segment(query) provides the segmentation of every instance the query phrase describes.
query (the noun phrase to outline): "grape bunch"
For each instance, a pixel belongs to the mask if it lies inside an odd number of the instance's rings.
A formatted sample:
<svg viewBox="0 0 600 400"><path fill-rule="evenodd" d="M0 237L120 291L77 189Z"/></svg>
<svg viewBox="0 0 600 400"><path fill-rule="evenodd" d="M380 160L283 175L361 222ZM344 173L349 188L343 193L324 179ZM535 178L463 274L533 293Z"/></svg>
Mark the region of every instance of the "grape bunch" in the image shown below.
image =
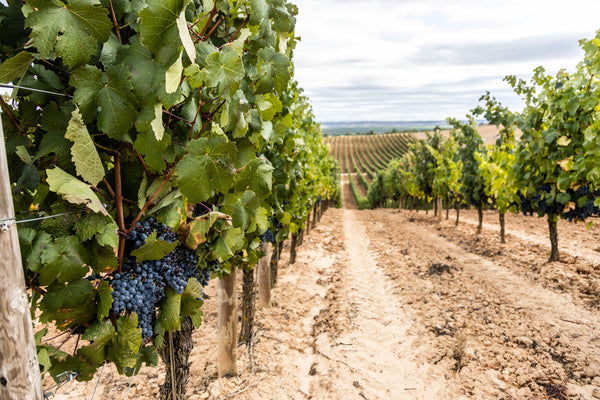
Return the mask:
<svg viewBox="0 0 600 400"><path fill-rule="evenodd" d="M138 316L138 325L142 330L142 337L146 338L153 336L153 322L155 318L156 307L165 296L164 292L165 284L161 276L158 274L146 264L137 264L134 259L128 259L124 269L127 271L120 274L115 274L111 283L113 290L113 302L112 313L118 314L124 311L135 312Z"/></svg>
<svg viewBox="0 0 600 400"><path fill-rule="evenodd" d="M269 229L263 233L260 237L262 243L273 243L274 245L275 241L276 243L275 236L271 230L272 229Z"/></svg>
<svg viewBox="0 0 600 400"><path fill-rule="evenodd" d="M167 285L171 287L179 294L183 293L190 277L198 277L198 257L194 251L183 245L179 245L172 251L159 260L150 260L139 262L131 256L131 252L143 246L152 232L157 232L157 239L172 243L176 242L176 236L170 227L159 223L153 218L149 218L138 224L126 238L126 254L127 258L123 266L123 271L114 275L111 284L113 291L113 302L112 313L118 314L124 311L138 313L138 325L142 330L142 336L146 338L153 335L153 322L156 316L156 309L165 295L165 289ZM201 279L206 280L204 272Z"/></svg>

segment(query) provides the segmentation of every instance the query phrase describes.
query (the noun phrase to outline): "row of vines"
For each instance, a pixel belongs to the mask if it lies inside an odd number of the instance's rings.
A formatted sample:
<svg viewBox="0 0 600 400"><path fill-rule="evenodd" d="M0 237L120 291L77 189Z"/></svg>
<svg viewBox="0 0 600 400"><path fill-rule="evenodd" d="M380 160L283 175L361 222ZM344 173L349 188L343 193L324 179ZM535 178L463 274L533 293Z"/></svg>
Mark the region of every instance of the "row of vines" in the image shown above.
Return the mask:
<svg viewBox="0 0 600 400"><path fill-rule="evenodd" d="M40 371L56 378L67 372L76 374L78 380L91 380L99 367L111 361L122 374L135 375L143 364L156 366L159 354L166 366L166 378L160 398L180 399L184 396L192 331L202 323L203 287L211 277L227 283L238 269L244 273L244 322L239 341L252 339L253 271L270 241L274 246L274 266L283 241L291 235L294 243L312 215L339 196L339 170L323 140L307 99L293 77L294 24L298 8L284 0L29 0L0 3L0 81L13 88L11 100L0 99L11 185L31 315L38 327L53 323L64 338L77 337L76 349L69 353L49 344L47 327L35 332ZM3 372L2 399L14 396L18 365ZM235 346L219 348L219 357L233 357L233 364L222 366L220 375L235 375ZM236 316L224 315L223 321L238 321ZM36 385L27 385L30 393L40 390Z"/></svg>
<svg viewBox="0 0 600 400"><path fill-rule="evenodd" d="M391 160L402 156L408 150L410 142L414 141L412 135L403 133L389 133L391 134L346 136L337 136L327 137L326 142L331 146L332 154L338 161L342 173L348 174L349 184L354 198L359 208L368 208L367 191L372 181L377 178L378 172L383 171Z"/></svg>
<svg viewBox="0 0 600 400"><path fill-rule="evenodd" d="M555 76L547 75L541 66L535 70L530 84L513 76L507 76L506 80L526 104L521 112L512 112L488 93L481 97L480 104L467 115L466 121L447 119L452 128L449 137L444 137L437 131L429 135L427 139L414 143L403 157L393 160L369 189L369 197L375 206L390 198L400 202L400 207L428 207L433 200L437 215L441 218L441 203L456 205L458 222L460 206L466 204L477 208L479 216L478 234L482 230L483 208L494 207L499 211L501 230L501 241L504 242L504 217L506 212L521 212L547 218L551 245L550 261L559 260L557 224L559 218L575 221L585 221L600 214L600 30L594 39L579 41L586 55L572 74L561 69ZM486 145L478 131L475 117L482 117L499 128L499 136L495 145Z"/></svg>

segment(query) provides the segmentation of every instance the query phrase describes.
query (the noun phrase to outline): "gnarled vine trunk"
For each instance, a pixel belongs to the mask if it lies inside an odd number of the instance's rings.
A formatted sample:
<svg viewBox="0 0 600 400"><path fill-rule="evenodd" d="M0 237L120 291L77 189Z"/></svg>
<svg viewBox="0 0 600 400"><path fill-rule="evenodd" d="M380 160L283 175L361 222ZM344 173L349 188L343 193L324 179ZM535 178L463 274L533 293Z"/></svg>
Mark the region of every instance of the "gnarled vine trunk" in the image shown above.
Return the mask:
<svg viewBox="0 0 600 400"><path fill-rule="evenodd" d="M187 398L186 393L186 388L189 378L189 356L193 346L192 341L193 325L190 317L185 317L181 323L181 327L179 331L169 332L165 335L163 345L159 350L159 354L165 365L166 374L164 384L161 385L159 394L161 400L183 400Z"/></svg>
<svg viewBox="0 0 600 400"><path fill-rule="evenodd" d="M271 288L275 288L277 281L278 267L278 263L281 252L283 246L283 242L277 242L274 247L270 261L270 274Z"/></svg>
<svg viewBox="0 0 600 400"><path fill-rule="evenodd" d="M455 226L458 226L459 222L460 212L460 204L458 201L455 203L456 213L456 219Z"/></svg>
<svg viewBox="0 0 600 400"><path fill-rule="evenodd" d="M558 242L557 225L557 221L553 220L549 214L548 219L549 233L551 245L551 251L550 255L549 262L558 261L559 259Z"/></svg>
<svg viewBox="0 0 600 400"><path fill-rule="evenodd" d="M248 343L252 338L252 334L254 325L255 305L255 289L254 268L252 269L243 269L242 308L241 322L242 322L240 333L238 340L239 343Z"/></svg>
<svg viewBox="0 0 600 400"><path fill-rule="evenodd" d="M296 262L297 252L298 237L299 233L292 234L292 236L290 250L290 264L294 264Z"/></svg>
<svg viewBox="0 0 600 400"><path fill-rule="evenodd" d="M504 244L506 243L505 236L505 212L499 212L500 231L500 235L501 243Z"/></svg>
<svg viewBox="0 0 600 400"><path fill-rule="evenodd" d="M480 235L482 231L483 219L483 204L481 203L477 205L478 216L478 220L477 235Z"/></svg>
<svg viewBox="0 0 600 400"><path fill-rule="evenodd" d="M449 211L451 207L451 204L449 199L446 199L446 220L449 220Z"/></svg>

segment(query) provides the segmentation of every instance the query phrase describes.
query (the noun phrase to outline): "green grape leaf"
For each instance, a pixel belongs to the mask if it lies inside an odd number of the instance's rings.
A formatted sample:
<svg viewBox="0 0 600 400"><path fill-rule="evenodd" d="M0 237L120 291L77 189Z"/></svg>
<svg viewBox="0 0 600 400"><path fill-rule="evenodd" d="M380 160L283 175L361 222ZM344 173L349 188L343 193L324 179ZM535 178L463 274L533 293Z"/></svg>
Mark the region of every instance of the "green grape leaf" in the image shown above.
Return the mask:
<svg viewBox="0 0 600 400"><path fill-rule="evenodd" d="M222 210L231 216L233 226L246 230L254 218L256 211L260 206L260 201L254 192L248 190L244 192L236 194L232 193L225 196L225 200L223 205Z"/></svg>
<svg viewBox="0 0 600 400"><path fill-rule="evenodd" d="M134 366L136 362L137 356L142 342L141 329L137 327L138 323L138 317L136 313L133 313L119 317L117 321L117 335L113 337L112 341L106 348L107 352L105 357L110 361L114 362L119 373L123 373L125 368Z"/></svg>
<svg viewBox="0 0 600 400"><path fill-rule="evenodd" d="M161 304L160 307L157 318L157 324L160 324L160 327L166 331L174 331L180 329L180 315L182 295L175 292L171 287L167 287L166 292L165 290L166 297Z"/></svg>
<svg viewBox="0 0 600 400"><path fill-rule="evenodd" d="M171 243L156 238L158 233L152 232L148 237L145 244L141 247L131 252L132 255L136 257L137 261L141 263L142 262L152 260L159 260L163 258L170 253L177 247L178 241Z"/></svg>
<svg viewBox="0 0 600 400"><path fill-rule="evenodd" d="M113 291L111 287L109 287L109 282L104 280L99 283L98 290L98 310L97 315L98 321L108 317L113 302L112 291Z"/></svg>
<svg viewBox="0 0 600 400"><path fill-rule="evenodd" d="M259 231L263 232L267 230L268 229L270 224L269 219L269 215L268 210L263 207L259 207L256 211L255 218L255 222L259 230Z"/></svg>
<svg viewBox="0 0 600 400"><path fill-rule="evenodd" d="M145 47L152 51L161 65L168 66L172 64L179 55L181 51L182 43L180 37L180 31L177 21L180 15L184 11L190 0L146 0L147 5L139 14L139 20L138 31L141 37L141 41Z"/></svg>
<svg viewBox="0 0 600 400"><path fill-rule="evenodd" d="M258 25L264 20L269 17L269 7L266 0L251 0L251 10L249 23L252 25Z"/></svg>
<svg viewBox="0 0 600 400"><path fill-rule="evenodd" d="M127 376L131 376L139 372L141 368L144 363L150 367L157 367L159 359L155 346L149 345L141 348L139 352L136 357L136 362L134 366L125 368L125 373Z"/></svg>
<svg viewBox="0 0 600 400"><path fill-rule="evenodd" d="M118 228L113 219L109 216L104 216L100 214L89 214L76 220L74 225L74 229L77 236L81 241L86 241L90 240L96 236L98 239L103 236L112 233L117 239L110 239L110 244L118 243L117 230ZM102 241L109 240L107 238Z"/></svg>
<svg viewBox="0 0 600 400"><path fill-rule="evenodd" d="M207 73L206 80L211 86L219 87L221 93L235 93L239 86L240 81L244 76L244 67L240 56L235 50L228 46L226 46L219 52L210 53L206 58L207 65L206 69Z"/></svg>
<svg viewBox="0 0 600 400"><path fill-rule="evenodd" d="M109 39L112 24L108 16L108 10L100 5L97 0L73 0L66 4L58 0L28 0L27 4L31 10L26 17L26 25L32 29L30 36L41 57L48 58L54 50L57 57L62 57L66 65L72 67L87 62L96 52L96 41L104 42Z"/></svg>
<svg viewBox="0 0 600 400"><path fill-rule="evenodd" d="M82 336L82 339L90 341L91 345L84 346L78 349L77 354L95 365L102 365L105 359L105 347L111 342L115 335L116 331L110 320L105 320L101 322L97 322L86 330Z"/></svg>
<svg viewBox="0 0 600 400"><path fill-rule="evenodd" d="M261 78L257 86L257 91L261 93L266 93L270 92L274 89L281 93L286 89L291 76L289 71L290 63L289 59L284 55L275 51L273 48L262 48L258 53L260 59L259 66L259 71Z"/></svg>
<svg viewBox="0 0 600 400"><path fill-rule="evenodd" d="M240 228L232 228L227 230L220 235L215 244L214 253L219 260L223 261L230 258L235 254L233 253L242 249L244 245L244 236Z"/></svg>
<svg viewBox="0 0 600 400"><path fill-rule="evenodd" d="M165 90L165 73L166 69L159 65L154 59L151 52L142 45L139 40L139 36L135 36L130 39L130 44L128 48L121 49L119 54L123 56L122 63L128 67L131 75L130 80L134 93L138 99L145 99L146 102L153 105L156 103L157 93Z"/></svg>
<svg viewBox="0 0 600 400"><path fill-rule="evenodd" d="M91 283L85 279L67 284L55 283L47 287L47 291L40 303L40 307L42 314L39 321L46 322L52 320L56 321L56 326L60 329L64 329L70 326L74 326L86 322L96 314L95 292Z"/></svg>
<svg viewBox="0 0 600 400"><path fill-rule="evenodd" d="M89 185L81 181L57 167L53 169L47 169L46 171L48 185L49 183L50 190L61 195L69 202L75 204L83 204L95 212L108 216L108 213L105 208Z"/></svg>
<svg viewBox="0 0 600 400"><path fill-rule="evenodd" d="M83 121L78 109L74 109L64 137L74 142L71 148L72 159L75 165L77 173L87 182L95 186L105 177L105 171L95 146Z"/></svg>
<svg viewBox="0 0 600 400"><path fill-rule="evenodd" d="M294 28L295 24L295 18L291 15L283 1L275 1L270 6L270 16L273 20L273 26L276 31L281 32L292 32Z"/></svg>
<svg viewBox="0 0 600 400"><path fill-rule="evenodd" d="M41 259L44 264L40 270L39 282L43 285L48 285L57 280L59 283L72 282L76 281L88 274L89 268L85 263L86 248L79 242L77 236L69 236L55 239L53 244L47 246L42 253Z"/></svg>
<svg viewBox="0 0 600 400"><path fill-rule="evenodd" d="M177 165L177 183L182 194L192 203L197 203L206 201L211 197L213 192L227 193L234 183L235 171L232 160L236 157L236 147L234 143L228 143L226 138L201 138L191 142L188 146L188 153Z"/></svg>
<svg viewBox="0 0 600 400"><path fill-rule="evenodd" d="M23 264L30 270L33 272L38 272L43 265L41 257L42 257L42 253L46 248L52 244L52 237L44 231L38 231L28 228L19 228L18 231L21 254L23 260Z"/></svg>
<svg viewBox="0 0 600 400"><path fill-rule="evenodd" d="M184 75L187 79L187 81L191 87L196 88L202 87L205 79L205 71L200 69L199 65L194 63L185 68Z"/></svg>
<svg viewBox="0 0 600 400"><path fill-rule="evenodd" d="M137 101L132 93L132 87L129 81L130 74L128 69L123 65L109 67L105 74L92 65L77 69L72 75L70 84L76 88L73 99L79 106L85 123L91 123L97 116L97 124L99 129L113 139L120 140L129 139L128 131L135 124L137 117Z"/></svg>
<svg viewBox="0 0 600 400"><path fill-rule="evenodd" d="M229 102L226 103L225 110L221 115L221 124L226 131L231 131L236 138L245 136L248 128L248 122L246 118L246 114L249 110L250 106L242 90L237 90Z"/></svg>
<svg viewBox="0 0 600 400"><path fill-rule="evenodd" d="M164 171L166 167L166 160L171 158L170 152L172 143L170 134L164 134L161 140L157 140L155 133L149 130L146 132L138 134L134 143L134 147L139 153L143 155L146 165L150 170L152 172L160 172ZM162 115L161 117L161 127L162 125Z"/></svg>
<svg viewBox="0 0 600 400"><path fill-rule="evenodd" d="M258 159L256 159L246 166L242 172L240 173L235 185L235 189L240 192L247 189L251 190L257 194L259 198L263 199L267 197L271 194L272 182L272 177L274 168L270 165Z"/></svg>
<svg viewBox="0 0 600 400"><path fill-rule="evenodd" d="M271 121L263 121L262 126L262 128L260 134L264 139L265 141L269 142L273 133L273 125Z"/></svg>
<svg viewBox="0 0 600 400"><path fill-rule="evenodd" d="M56 283L48 287L48 291L40 303L47 312L55 312L62 308L68 308L75 307L83 302L92 295L93 287L89 281L83 279L69 284L64 284Z"/></svg>
<svg viewBox="0 0 600 400"><path fill-rule="evenodd" d="M277 112L281 112L283 106L280 100L272 93L269 93L256 96L256 105L259 111L260 115L264 120L271 121L274 117Z"/></svg>
<svg viewBox="0 0 600 400"><path fill-rule="evenodd" d="M29 68L34 58L32 54L26 51L21 51L16 55L10 58L3 62L0 66L0 83L8 83L18 78L22 78L25 74Z"/></svg>
<svg viewBox="0 0 600 400"><path fill-rule="evenodd" d="M48 370L52 365L52 363L50 359L48 349L44 347L42 347L38 349L37 355L37 359L38 363L41 367L40 372L44 373L48 371Z"/></svg>
<svg viewBox="0 0 600 400"><path fill-rule="evenodd" d="M201 325L203 313L202 311L202 307L204 303L203 290L199 281L195 278L190 278L186 287L182 295L181 306L181 317L191 317L193 325L197 328Z"/></svg>

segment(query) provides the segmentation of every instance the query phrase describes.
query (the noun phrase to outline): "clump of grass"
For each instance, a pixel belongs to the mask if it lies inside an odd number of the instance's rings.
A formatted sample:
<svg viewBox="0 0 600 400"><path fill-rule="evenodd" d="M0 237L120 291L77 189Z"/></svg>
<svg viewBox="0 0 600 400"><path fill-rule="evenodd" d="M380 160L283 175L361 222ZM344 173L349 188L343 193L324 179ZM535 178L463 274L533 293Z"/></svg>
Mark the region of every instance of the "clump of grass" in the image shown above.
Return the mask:
<svg viewBox="0 0 600 400"><path fill-rule="evenodd" d="M460 330L455 336L456 340L456 344L455 344L453 353L453 357L456 361L454 368L455 371L458 372L464 367L466 360L465 354L466 355L465 351L467 340L467 336L465 330Z"/></svg>

